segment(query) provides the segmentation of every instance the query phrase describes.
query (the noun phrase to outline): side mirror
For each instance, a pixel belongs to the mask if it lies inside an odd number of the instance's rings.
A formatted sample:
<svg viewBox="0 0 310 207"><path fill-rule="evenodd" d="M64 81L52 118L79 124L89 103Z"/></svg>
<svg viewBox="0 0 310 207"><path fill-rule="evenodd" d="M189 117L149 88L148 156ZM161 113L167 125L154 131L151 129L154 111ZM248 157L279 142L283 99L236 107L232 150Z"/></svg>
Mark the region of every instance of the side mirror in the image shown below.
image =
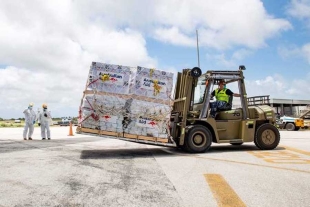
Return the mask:
<svg viewBox="0 0 310 207"><path fill-rule="evenodd" d="M196 77L197 78L201 76L202 72L200 68L198 67L194 67L190 72L191 76Z"/></svg>

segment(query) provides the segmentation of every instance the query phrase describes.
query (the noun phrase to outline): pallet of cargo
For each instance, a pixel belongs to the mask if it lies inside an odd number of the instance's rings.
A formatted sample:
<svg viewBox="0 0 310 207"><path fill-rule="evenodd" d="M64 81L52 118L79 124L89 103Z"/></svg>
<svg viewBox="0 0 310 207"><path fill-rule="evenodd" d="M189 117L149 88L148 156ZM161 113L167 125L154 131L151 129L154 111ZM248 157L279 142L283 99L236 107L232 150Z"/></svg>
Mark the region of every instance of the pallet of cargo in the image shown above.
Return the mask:
<svg viewBox="0 0 310 207"><path fill-rule="evenodd" d="M124 140L150 144L167 146L168 145L174 146L175 145L174 143L170 143L168 138L153 137L149 136L145 136L133 134L124 133L114 132L102 130L86 128L81 127L77 127L76 132L77 133L88 133L92 135L102 136L105 135L110 137L113 138Z"/></svg>

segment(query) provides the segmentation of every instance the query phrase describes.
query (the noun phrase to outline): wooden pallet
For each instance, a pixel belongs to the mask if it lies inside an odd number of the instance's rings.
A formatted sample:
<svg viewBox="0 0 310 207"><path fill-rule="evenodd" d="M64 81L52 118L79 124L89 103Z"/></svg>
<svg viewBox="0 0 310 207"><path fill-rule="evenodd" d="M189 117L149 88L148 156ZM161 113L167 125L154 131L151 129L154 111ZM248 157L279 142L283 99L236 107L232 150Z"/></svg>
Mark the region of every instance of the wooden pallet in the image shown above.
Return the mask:
<svg viewBox="0 0 310 207"><path fill-rule="evenodd" d="M132 140L130 141L134 141L138 142L141 141L145 141L157 143L162 143L164 144L169 142L168 138L164 138L145 136L132 134L115 132L108 131L95 129L91 129L87 128L77 127L76 131L78 132L76 133L88 133L98 135L104 135L116 137L121 139L122 138L126 138Z"/></svg>
<svg viewBox="0 0 310 207"><path fill-rule="evenodd" d="M152 137L139 135L124 133L122 137L132 139L142 140L149 141L157 142L168 143L168 139L166 137L166 139L164 138Z"/></svg>

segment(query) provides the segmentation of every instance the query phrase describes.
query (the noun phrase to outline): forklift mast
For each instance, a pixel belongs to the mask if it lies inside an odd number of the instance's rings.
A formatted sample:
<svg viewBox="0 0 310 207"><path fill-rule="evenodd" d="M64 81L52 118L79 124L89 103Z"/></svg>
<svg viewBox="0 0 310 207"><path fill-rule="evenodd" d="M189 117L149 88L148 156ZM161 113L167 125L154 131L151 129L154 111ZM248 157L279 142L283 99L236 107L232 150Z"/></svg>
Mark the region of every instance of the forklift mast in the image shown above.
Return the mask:
<svg viewBox="0 0 310 207"><path fill-rule="evenodd" d="M171 133L172 137L177 137L177 131L178 133L177 127L180 127L181 134L180 136L180 140L179 144L183 146L186 125L188 112L192 110L193 109L194 99L194 95L195 87L197 86L198 78L201 74L201 69L197 67L192 68L194 69L183 69L182 73L179 72L177 76L177 80L175 90L175 94L173 107L171 115L172 115L172 119L174 119L174 123L178 123L178 126L172 126L172 131Z"/></svg>

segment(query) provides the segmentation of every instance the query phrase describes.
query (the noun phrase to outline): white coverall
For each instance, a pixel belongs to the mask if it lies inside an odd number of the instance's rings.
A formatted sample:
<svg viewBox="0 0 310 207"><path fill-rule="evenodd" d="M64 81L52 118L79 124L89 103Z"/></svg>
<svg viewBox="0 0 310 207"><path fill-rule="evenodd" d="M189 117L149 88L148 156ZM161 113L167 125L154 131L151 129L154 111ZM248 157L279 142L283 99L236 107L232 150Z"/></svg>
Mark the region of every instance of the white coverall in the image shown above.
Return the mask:
<svg viewBox="0 0 310 207"><path fill-rule="evenodd" d="M41 135L42 139L45 138L51 138L50 133L49 121L51 118L51 114L47 110L43 110L43 112L40 112L38 116L38 123L42 124L41 125Z"/></svg>
<svg viewBox="0 0 310 207"><path fill-rule="evenodd" d="M27 133L29 128L28 138L32 138L33 133L34 129L34 124L36 119L36 115L34 111L33 112L32 108L28 108L23 111L23 112L25 115L25 124L23 133L23 137L24 139L27 138Z"/></svg>

